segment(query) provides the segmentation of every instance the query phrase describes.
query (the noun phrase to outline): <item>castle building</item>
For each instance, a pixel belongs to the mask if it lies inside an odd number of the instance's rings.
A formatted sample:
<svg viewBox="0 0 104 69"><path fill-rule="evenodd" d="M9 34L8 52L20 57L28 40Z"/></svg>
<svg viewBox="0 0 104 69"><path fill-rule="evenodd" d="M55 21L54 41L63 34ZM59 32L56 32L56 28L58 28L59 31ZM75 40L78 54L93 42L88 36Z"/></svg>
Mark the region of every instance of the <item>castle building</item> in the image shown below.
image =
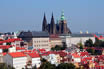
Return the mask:
<svg viewBox="0 0 104 69"><path fill-rule="evenodd" d="M62 12L60 20L56 23L58 24L55 24L53 13L52 14L51 21L49 25L47 22L47 20L45 14L44 15L42 27L42 31L45 31L49 33L50 34L60 34L58 35L65 34L71 34L71 32L69 28L67 27L67 23L64 16L64 12Z"/></svg>

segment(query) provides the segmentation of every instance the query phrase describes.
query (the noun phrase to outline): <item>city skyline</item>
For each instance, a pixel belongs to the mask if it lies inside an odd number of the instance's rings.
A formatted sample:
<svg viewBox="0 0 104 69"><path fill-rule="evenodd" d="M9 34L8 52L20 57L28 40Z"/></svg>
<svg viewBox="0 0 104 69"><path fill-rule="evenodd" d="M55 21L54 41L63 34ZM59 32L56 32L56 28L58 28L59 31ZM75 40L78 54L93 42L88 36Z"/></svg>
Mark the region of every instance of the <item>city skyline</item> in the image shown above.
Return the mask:
<svg viewBox="0 0 104 69"><path fill-rule="evenodd" d="M75 32L79 32L81 29L84 33L85 32L88 30L90 32L103 32L102 28L103 29L104 29L103 27L104 19L103 21L104 16L103 12L104 12L103 2L104 2L103 0L100 1L94 0L89 1L91 0L85 1L81 0L75 1L77 0L61 1L54 1L56 0L48 1L49 0L42 1L38 0L40 1L30 0L32 1L25 0L21 1L21 0L11 0L7 1L0 1L0 7L1 11L0 12L0 32L9 32L23 30L41 31L43 17L45 12L48 24L49 23L50 23L52 13L52 11L55 19L55 24L57 19L59 20L61 16L61 11L64 10L66 20L67 20L68 27L71 29L72 33Z"/></svg>

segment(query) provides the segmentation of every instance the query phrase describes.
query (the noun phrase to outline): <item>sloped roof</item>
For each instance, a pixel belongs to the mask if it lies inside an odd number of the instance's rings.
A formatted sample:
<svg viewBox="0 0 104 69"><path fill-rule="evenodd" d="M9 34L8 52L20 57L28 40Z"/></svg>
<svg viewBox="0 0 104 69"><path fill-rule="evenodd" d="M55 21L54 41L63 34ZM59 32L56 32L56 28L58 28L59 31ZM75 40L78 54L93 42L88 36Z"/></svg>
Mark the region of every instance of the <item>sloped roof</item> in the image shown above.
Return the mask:
<svg viewBox="0 0 104 69"><path fill-rule="evenodd" d="M22 47L16 47L16 50L26 50L26 48Z"/></svg>
<svg viewBox="0 0 104 69"><path fill-rule="evenodd" d="M80 57L77 53L73 53L72 56L75 58L80 58Z"/></svg>
<svg viewBox="0 0 104 69"><path fill-rule="evenodd" d="M94 37L94 35L92 34L70 34L71 37Z"/></svg>
<svg viewBox="0 0 104 69"><path fill-rule="evenodd" d="M22 32L17 36L20 38L27 37L25 38L29 37L31 38L34 37L49 37L49 36L48 32L38 31L31 31L33 32L27 31L29 32Z"/></svg>
<svg viewBox="0 0 104 69"><path fill-rule="evenodd" d="M32 37L32 32L28 31L28 32L21 31L23 32L19 32L21 33L17 36L20 38L25 37Z"/></svg>
<svg viewBox="0 0 104 69"><path fill-rule="evenodd" d="M26 55L24 53L20 52L14 52L10 53L7 53L14 58L22 57L26 57Z"/></svg>
<svg viewBox="0 0 104 69"><path fill-rule="evenodd" d="M35 58L40 57L38 53L28 53L29 56L33 58Z"/></svg>
<svg viewBox="0 0 104 69"><path fill-rule="evenodd" d="M5 43L18 41L22 41L22 39L18 38L11 38L13 39L9 39L2 41L0 41L0 44Z"/></svg>
<svg viewBox="0 0 104 69"><path fill-rule="evenodd" d="M7 49L13 46L9 45L0 45L0 49Z"/></svg>
<svg viewBox="0 0 104 69"><path fill-rule="evenodd" d="M48 32L44 32L40 31L38 32L36 31L32 31L32 36L35 37L49 37L49 36Z"/></svg>

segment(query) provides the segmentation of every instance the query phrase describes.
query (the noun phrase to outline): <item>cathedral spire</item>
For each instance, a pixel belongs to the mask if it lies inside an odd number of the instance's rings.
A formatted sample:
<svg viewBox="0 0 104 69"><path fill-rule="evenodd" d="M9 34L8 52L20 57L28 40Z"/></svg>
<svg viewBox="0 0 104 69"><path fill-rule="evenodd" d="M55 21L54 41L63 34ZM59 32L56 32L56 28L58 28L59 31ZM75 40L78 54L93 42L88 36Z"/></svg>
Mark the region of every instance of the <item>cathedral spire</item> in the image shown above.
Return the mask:
<svg viewBox="0 0 104 69"><path fill-rule="evenodd" d="M47 22L46 17L44 12L43 24L42 27L42 31L46 31L47 29Z"/></svg>
<svg viewBox="0 0 104 69"><path fill-rule="evenodd" d="M55 25L53 13L52 14L50 26L51 27L50 32L51 34L55 34Z"/></svg>

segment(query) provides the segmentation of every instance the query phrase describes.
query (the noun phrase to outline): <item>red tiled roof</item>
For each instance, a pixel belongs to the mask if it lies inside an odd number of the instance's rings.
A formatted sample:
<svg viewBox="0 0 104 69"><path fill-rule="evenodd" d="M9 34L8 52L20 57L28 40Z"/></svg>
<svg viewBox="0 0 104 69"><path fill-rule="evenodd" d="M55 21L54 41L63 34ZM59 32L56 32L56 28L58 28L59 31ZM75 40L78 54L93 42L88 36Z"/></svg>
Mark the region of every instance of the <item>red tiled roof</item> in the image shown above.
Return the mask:
<svg viewBox="0 0 104 69"><path fill-rule="evenodd" d="M88 52L80 52L80 56L83 56L88 55Z"/></svg>
<svg viewBox="0 0 104 69"><path fill-rule="evenodd" d="M9 45L0 45L0 49L7 49L13 46Z"/></svg>
<svg viewBox="0 0 104 69"><path fill-rule="evenodd" d="M75 58L80 58L80 57L77 53L73 53L72 56Z"/></svg>
<svg viewBox="0 0 104 69"><path fill-rule="evenodd" d="M36 53L28 53L29 56L33 58L41 57L39 55L39 54L35 52Z"/></svg>
<svg viewBox="0 0 104 69"><path fill-rule="evenodd" d="M16 47L16 50L26 50L26 48L22 47Z"/></svg>
<svg viewBox="0 0 104 69"><path fill-rule="evenodd" d="M39 49L39 51L47 51L44 49Z"/></svg>
<svg viewBox="0 0 104 69"><path fill-rule="evenodd" d="M15 52L11 53L7 53L14 58L22 57L26 57L26 55L24 53L20 52Z"/></svg>
<svg viewBox="0 0 104 69"><path fill-rule="evenodd" d="M0 41L0 44L10 42L21 41L23 41L19 38L11 38L13 39L3 40L5 41Z"/></svg>
<svg viewBox="0 0 104 69"><path fill-rule="evenodd" d="M21 52L25 53L30 53L32 51L30 50L26 50Z"/></svg>
<svg viewBox="0 0 104 69"><path fill-rule="evenodd" d="M67 53L60 51L56 53L58 54L62 57L64 57L68 54Z"/></svg>
<svg viewBox="0 0 104 69"><path fill-rule="evenodd" d="M4 57L7 53L2 53Z"/></svg>
<svg viewBox="0 0 104 69"><path fill-rule="evenodd" d="M4 39L0 39L2 41Z"/></svg>

